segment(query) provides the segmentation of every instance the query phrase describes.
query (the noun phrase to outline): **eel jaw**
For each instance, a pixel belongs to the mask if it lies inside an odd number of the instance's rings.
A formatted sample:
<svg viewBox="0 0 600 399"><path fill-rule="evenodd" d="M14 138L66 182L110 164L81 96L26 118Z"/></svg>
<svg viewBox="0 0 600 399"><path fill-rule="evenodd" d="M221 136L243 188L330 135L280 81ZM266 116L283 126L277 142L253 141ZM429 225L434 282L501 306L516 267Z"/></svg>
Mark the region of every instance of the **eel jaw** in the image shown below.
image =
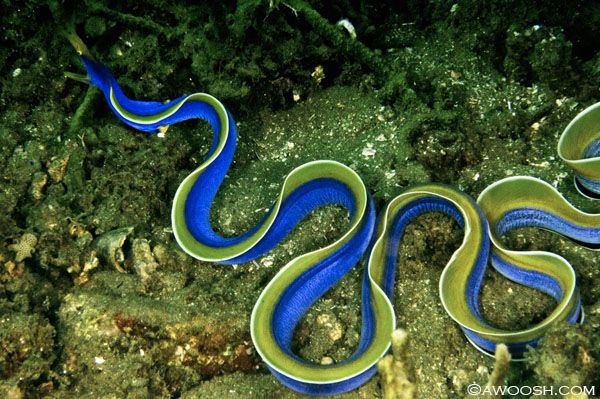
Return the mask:
<svg viewBox="0 0 600 399"><path fill-rule="evenodd" d="M66 72L65 70L64 75L65 77L71 79L84 83L89 84L91 84L89 77L87 74L81 74L70 72Z"/></svg>
<svg viewBox="0 0 600 399"><path fill-rule="evenodd" d="M80 37L76 34L74 30L67 31L63 31L63 35L67 38L76 51L80 57L85 58L93 62L95 62L94 58L85 44ZM64 77L88 84L92 84L90 78L88 74L81 74L70 72L64 71Z"/></svg>

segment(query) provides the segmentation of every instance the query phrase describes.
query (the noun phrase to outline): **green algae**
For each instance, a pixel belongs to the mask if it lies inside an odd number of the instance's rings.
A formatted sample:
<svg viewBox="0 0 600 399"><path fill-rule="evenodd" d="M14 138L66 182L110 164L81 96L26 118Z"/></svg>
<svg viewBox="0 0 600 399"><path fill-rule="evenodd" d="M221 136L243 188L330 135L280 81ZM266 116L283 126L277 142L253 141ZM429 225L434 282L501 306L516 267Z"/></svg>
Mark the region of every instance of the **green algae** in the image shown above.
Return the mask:
<svg viewBox="0 0 600 399"><path fill-rule="evenodd" d="M12 387L19 385L30 386L45 380L51 372L51 367L56 356L54 346L55 329L48 321L36 315L29 315L21 313L4 314L0 320L0 344L2 348L2 355L0 355L0 363L1 375L0 393L6 398Z"/></svg>
<svg viewBox="0 0 600 399"><path fill-rule="evenodd" d="M453 184L474 195L498 178L520 174L536 175L554 184L575 204L595 213L600 208L580 198L571 186L571 174L555 155L556 140L570 119L599 98L600 56L595 40L600 14L597 3L579 2L566 10L558 1L534 7L528 2L407 2L403 5L266 1L168 6L157 0L135 6L88 1L75 4L31 2L5 7L0 52L1 89L0 164L0 319L7 320L0 335L3 347L10 349L0 362L2 396L23 397L298 397L271 378L249 344L248 319L255 299L281 265L304 252L326 244L343 232L347 216L344 210L330 206L314 212L274 250L252 263L227 267L193 261L179 250L170 231L170 202L179 182L199 163L210 144L211 132L204 123L190 122L171 127L164 140L134 132L119 124L96 91L63 79L63 70L82 71L75 53L56 32L71 22L98 58L107 64L131 96L164 100L195 91L207 91L223 100L237 117L239 135L237 156L210 215L218 231L226 235L240 234L261 218L289 170L309 160L329 158L346 163L361 175L379 206L412 184L433 180ZM466 384L487 382L493 362L469 346L438 300L439 272L462 238L459 228L444 217L429 214L410 226L400 251L395 300L399 325L410 332L417 390L422 397L451 398L465 396ZM527 366L512 364L508 380L512 384L598 384L599 333L600 270L593 253L545 232L525 228L506 238L513 249L550 249L574 263L589 319L583 328L558 326L529 358ZM361 270L358 266L304 316L295 334L294 350L314 362L341 361L351 353L358 343ZM495 325L510 328L524 327L542 319L553 305L547 296L510 282L489 270L482 293L482 313ZM124 247L124 275L96 257L95 246L103 234L130 225L136 229ZM36 252L19 262L8 247L25 234L37 236ZM382 394L376 379L346 397L370 397ZM354 41L334 23L348 16L359 37Z"/></svg>
<svg viewBox="0 0 600 399"><path fill-rule="evenodd" d="M536 378L542 385L555 387L566 386L597 386L598 381L596 360L592 355L591 337L584 336L582 327L562 324L555 327L543 338L538 351L531 351L527 358L528 365L533 371ZM598 317L592 316L592 323Z"/></svg>

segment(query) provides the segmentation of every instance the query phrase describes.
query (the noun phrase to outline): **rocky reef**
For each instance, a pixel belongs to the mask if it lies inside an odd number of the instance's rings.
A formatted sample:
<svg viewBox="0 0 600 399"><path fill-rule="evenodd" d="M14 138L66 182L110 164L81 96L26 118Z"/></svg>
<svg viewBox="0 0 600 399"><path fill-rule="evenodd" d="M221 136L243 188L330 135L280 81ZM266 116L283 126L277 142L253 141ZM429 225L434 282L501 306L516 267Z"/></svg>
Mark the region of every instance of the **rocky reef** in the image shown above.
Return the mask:
<svg viewBox="0 0 600 399"><path fill-rule="evenodd" d="M210 145L211 131L202 121L172 125L164 139L132 131L115 119L98 90L64 78L63 71L82 71L77 55L61 33L74 28L95 55L115 73L128 96L165 101L198 90L222 99L236 119L239 137L233 165L211 211L215 229L226 236L241 234L257 222L271 204L285 175L297 165L316 159L336 159L360 173L379 207L412 184L433 181L451 184L474 196L498 178L522 174L537 176L558 187L570 201L588 212L600 212L600 205L581 198L572 186L572 174L555 153L556 143L566 124L583 108L600 100L600 5L594 1L492 2L465 1L339 2L259 0L191 3L82 1L15 2L3 7L0 65L0 398L150 398L299 397L276 382L254 351L249 333L250 312L261 290L288 260L330 242L345 230L347 211L331 206L314 211L281 244L257 261L225 267L193 260L179 249L170 228L170 205L178 184L203 158ZM442 215L425 215L409 226L400 250L394 298L399 325L409 334L410 383L416 397L463 398L470 383L487 385L495 362L474 349L444 311L438 296L439 272L463 238L458 225ZM558 325L519 363L512 363L504 380L510 385L593 386L600 395L600 269L597 254L543 230L519 229L506 238L512 248L549 250L567 258L575 267L588 320L582 326ZM310 309L296 329L293 348L302 357L321 364L341 361L352 353L359 340L362 266L358 266ZM551 297L511 282L489 269L480 298L482 313L493 325L520 329L543 319L554 308ZM383 397L384 377L377 377L344 398ZM350 21L353 32L336 24L341 18Z"/></svg>

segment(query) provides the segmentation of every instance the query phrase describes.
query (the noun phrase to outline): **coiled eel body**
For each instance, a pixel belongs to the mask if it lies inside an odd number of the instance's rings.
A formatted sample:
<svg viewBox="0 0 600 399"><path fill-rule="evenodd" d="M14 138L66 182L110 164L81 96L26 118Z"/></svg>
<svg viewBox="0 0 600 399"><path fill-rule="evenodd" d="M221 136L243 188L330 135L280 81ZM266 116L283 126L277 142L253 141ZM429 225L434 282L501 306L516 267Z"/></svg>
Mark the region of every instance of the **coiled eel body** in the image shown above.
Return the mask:
<svg viewBox="0 0 600 399"><path fill-rule="evenodd" d="M198 93L180 97L167 103L131 100L126 97L108 69L94 60L79 39L71 37L87 71L87 76L67 75L99 87L116 116L134 129L155 133L174 123L195 118L209 121L214 133L213 143L204 161L180 184L173 201L172 224L177 242L189 255L201 260L229 264L250 261L270 250L302 219L315 208L329 204L341 205L349 210L349 224L344 234L328 246L295 258L280 270L260 295L251 317L251 335L256 349L273 374L284 384L295 391L311 394L335 394L355 389L373 376L377 361L389 350L391 334L395 328L395 313L391 302L398 247L406 227L416 217L427 212L442 212L455 219L464 230L463 242L444 268L440 280L440 298L448 314L460 325L469 341L485 353L493 353L497 343L506 343L514 356L520 356L529 344L533 346L553 324L565 320L573 324L583 318L574 269L565 259L552 253L511 251L503 246L501 237L511 229L530 226L552 230L591 247L600 245L600 215L581 212L572 206L549 184L531 177L513 177L494 183L482 192L477 202L453 187L437 184L422 185L408 189L389 203L376 220L373 202L360 177L351 169L335 161L314 161L294 169L285 179L278 197L263 219L249 231L237 237L224 238L213 230L209 221L210 207L235 154L236 131L232 117L220 101L208 94ZM294 328L308 308L367 254L368 258L362 286L362 317L361 338L355 353L346 360L327 366L307 362L292 352L291 344ZM543 321L522 331L509 331L492 327L481 315L477 301L489 258L493 266L507 278L544 292L556 299L556 307ZM577 171L579 184L592 196L600 194L600 125L597 118L600 104L596 104L576 118L565 131L559 145L559 155Z"/></svg>

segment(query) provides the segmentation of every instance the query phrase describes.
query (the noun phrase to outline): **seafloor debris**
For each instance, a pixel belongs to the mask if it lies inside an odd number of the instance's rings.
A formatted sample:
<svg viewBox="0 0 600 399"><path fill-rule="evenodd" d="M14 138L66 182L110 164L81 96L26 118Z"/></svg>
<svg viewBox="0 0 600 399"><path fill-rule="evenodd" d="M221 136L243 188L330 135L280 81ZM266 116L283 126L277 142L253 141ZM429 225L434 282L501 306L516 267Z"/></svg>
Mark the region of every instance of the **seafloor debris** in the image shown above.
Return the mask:
<svg viewBox="0 0 600 399"><path fill-rule="evenodd" d="M66 174L67 166L71 155L67 153L62 156L58 156L51 158L47 165L48 173L54 182L61 182Z"/></svg>
<svg viewBox="0 0 600 399"><path fill-rule="evenodd" d="M37 172L33 174L30 190L30 192L34 199L39 200L43 197L43 190L46 185L48 181L48 174L41 172Z"/></svg>
<svg viewBox="0 0 600 399"><path fill-rule="evenodd" d="M145 282L150 279L151 275L159 266L151 250L148 240L144 239L135 239L133 242L132 249L133 267L136 272L141 278Z"/></svg>
<svg viewBox="0 0 600 399"><path fill-rule="evenodd" d="M113 266L120 272L126 272L122 266L125 259L125 256L122 248L128 236L133 231L133 227L124 227L107 232L98 238L96 242L96 246L99 257Z"/></svg>
<svg viewBox="0 0 600 399"><path fill-rule="evenodd" d="M510 366L511 356L508 350L508 347L504 344L499 344L496 346L495 357L495 362L492 374L490 376L489 380L487 384L488 387L499 387L504 385L504 381L508 373ZM492 395L491 398L495 399L499 398L501 399L503 395Z"/></svg>
<svg viewBox="0 0 600 399"><path fill-rule="evenodd" d="M341 27L345 29L348 33L352 39L356 39L357 35L355 29L353 25L348 19L344 18L344 19L339 20L336 25Z"/></svg>
<svg viewBox="0 0 600 399"><path fill-rule="evenodd" d="M38 242L37 238L34 234L30 233L24 233L18 241L8 246L8 249L12 250L15 254L15 258L16 262L20 262L27 258L31 257L32 253L35 252L35 248Z"/></svg>
<svg viewBox="0 0 600 399"><path fill-rule="evenodd" d="M410 369L410 362L407 351L408 347L408 335L406 331L402 329L397 329L392 334L392 355L388 355L379 361L377 366L382 382L384 399L412 399L416 398L416 386L414 383L414 378Z"/></svg>

